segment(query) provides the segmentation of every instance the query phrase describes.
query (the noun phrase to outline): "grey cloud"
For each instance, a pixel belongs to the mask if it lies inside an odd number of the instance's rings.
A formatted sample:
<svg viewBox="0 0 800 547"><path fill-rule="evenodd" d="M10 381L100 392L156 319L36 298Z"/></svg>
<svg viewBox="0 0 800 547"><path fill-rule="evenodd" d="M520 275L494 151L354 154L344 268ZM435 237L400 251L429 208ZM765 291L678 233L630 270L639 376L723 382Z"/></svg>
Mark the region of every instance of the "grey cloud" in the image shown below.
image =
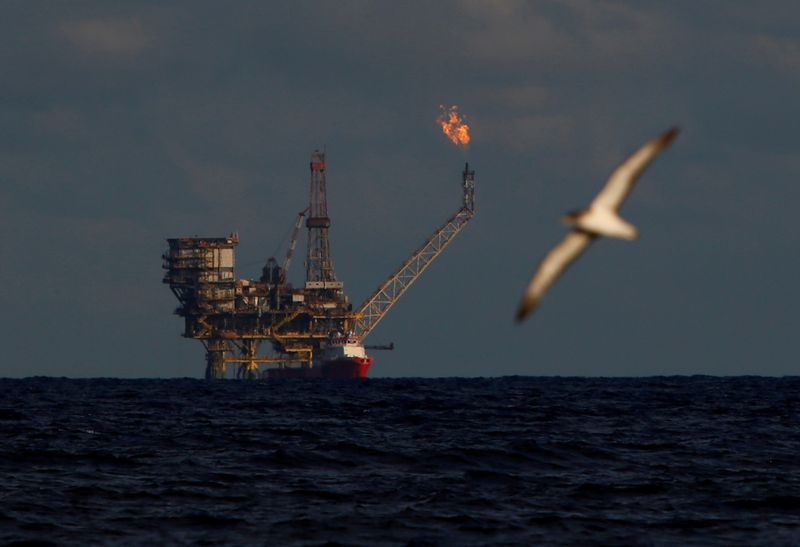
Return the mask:
<svg viewBox="0 0 800 547"><path fill-rule="evenodd" d="M122 19L83 19L63 22L59 29L69 44L88 54L117 57L129 57L137 55L153 44L153 38L138 18L126 18Z"/></svg>
<svg viewBox="0 0 800 547"><path fill-rule="evenodd" d="M574 117L564 114L533 113L529 114L520 113L520 115L510 116L481 118L481 124L477 126L475 133L476 138L490 139L520 153L534 149L550 148L563 146L567 142L575 135L577 122Z"/></svg>
<svg viewBox="0 0 800 547"><path fill-rule="evenodd" d="M800 40L788 38L777 37L765 35L760 35L753 38L754 49L762 54L766 60L775 68L782 71L793 71L796 73L800 67Z"/></svg>

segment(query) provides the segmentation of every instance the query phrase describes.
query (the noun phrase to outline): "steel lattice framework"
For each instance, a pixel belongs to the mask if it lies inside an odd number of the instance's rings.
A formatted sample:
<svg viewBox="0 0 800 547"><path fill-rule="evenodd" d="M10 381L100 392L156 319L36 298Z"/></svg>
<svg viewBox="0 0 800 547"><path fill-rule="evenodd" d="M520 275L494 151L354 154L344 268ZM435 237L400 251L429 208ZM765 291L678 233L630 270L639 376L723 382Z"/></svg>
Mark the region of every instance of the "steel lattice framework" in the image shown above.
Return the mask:
<svg viewBox="0 0 800 547"><path fill-rule="evenodd" d="M403 294L419 277L453 239L474 216L474 173L467 164L463 173L464 206L455 213L419 248L411 256L400 268L363 303L357 311L354 323L354 333L363 340L374 328Z"/></svg>
<svg viewBox="0 0 800 547"><path fill-rule="evenodd" d="M331 222L327 211L325 154L316 150L312 155L310 164L311 176L309 216L305 223L308 229L307 264L307 274L306 278L308 282L337 282L330 255L329 229Z"/></svg>

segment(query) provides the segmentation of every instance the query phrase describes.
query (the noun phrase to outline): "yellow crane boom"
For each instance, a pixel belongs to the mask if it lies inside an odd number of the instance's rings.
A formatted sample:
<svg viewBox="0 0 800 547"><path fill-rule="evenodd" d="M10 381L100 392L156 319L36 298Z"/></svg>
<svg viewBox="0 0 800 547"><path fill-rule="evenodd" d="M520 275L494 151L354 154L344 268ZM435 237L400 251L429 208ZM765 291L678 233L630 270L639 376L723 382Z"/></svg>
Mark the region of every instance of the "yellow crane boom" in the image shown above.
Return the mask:
<svg viewBox="0 0 800 547"><path fill-rule="evenodd" d="M365 301L356 311L354 325L354 334L363 340L374 328L403 294L419 277L422 273L441 253L444 249L474 216L474 172L466 163L463 175L463 206L432 234L426 242L420 247L373 293Z"/></svg>

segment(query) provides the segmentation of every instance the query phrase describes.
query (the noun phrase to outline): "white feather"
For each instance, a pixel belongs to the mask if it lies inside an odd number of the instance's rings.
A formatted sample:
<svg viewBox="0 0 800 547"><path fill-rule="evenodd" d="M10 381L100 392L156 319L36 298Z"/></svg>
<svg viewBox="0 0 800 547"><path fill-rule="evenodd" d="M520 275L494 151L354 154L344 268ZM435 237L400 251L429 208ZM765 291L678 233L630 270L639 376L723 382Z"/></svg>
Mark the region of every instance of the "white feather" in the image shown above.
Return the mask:
<svg viewBox="0 0 800 547"><path fill-rule="evenodd" d="M644 145L614 170L603 189L597 195L586 210L568 217L569 221L575 225L574 229L544 257L528 284L517 312L517 320L520 321L535 308L542 297L569 265L577 259L593 240L600 236L616 237L631 240L638 236L637 229L618 215L618 210L632 189L637 179L656 154L671 142L677 133L677 128L672 128Z"/></svg>

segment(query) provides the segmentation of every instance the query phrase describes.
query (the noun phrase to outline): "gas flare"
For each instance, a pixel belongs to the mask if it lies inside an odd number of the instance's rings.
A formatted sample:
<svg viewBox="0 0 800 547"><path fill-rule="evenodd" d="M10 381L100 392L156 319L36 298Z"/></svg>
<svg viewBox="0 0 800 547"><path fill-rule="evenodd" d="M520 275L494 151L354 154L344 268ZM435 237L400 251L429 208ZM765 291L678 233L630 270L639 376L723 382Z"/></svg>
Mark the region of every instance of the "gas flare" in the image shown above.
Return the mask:
<svg viewBox="0 0 800 547"><path fill-rule="evenodd" d="M458 110L458 106L454 105L447 107L440 105L443 113L435 120L441 127L445 135L456 145L460 145L467 146L470 142L469 127L466 123L466 116L459 115Z"/></svg>

